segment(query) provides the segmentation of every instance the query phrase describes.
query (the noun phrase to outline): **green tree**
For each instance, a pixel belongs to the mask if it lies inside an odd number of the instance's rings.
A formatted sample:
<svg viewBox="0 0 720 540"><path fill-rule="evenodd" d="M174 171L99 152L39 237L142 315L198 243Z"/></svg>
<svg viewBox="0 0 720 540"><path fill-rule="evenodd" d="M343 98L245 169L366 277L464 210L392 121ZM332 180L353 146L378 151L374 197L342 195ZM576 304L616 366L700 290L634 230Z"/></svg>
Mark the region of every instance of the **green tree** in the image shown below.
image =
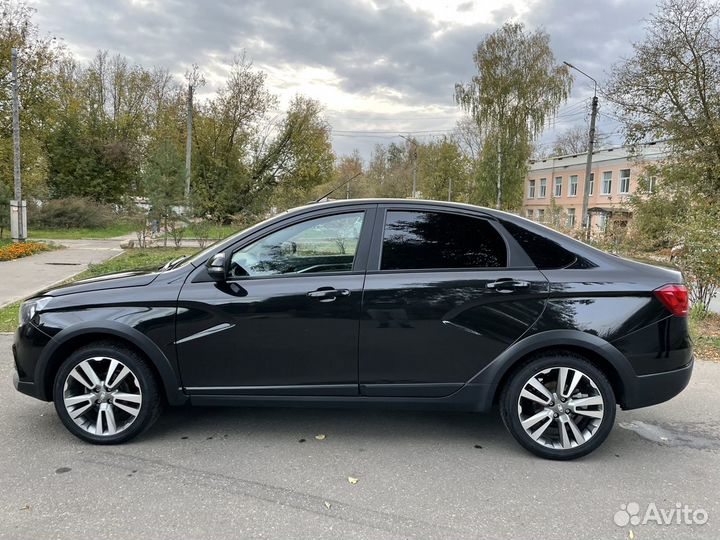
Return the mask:
<svg viewBox="0 0 720 540"><path fill-rule="evenodd" d="M572 79L566 67L556 62L550 46L550 36L542 30L527 33L522 23L507 23L479 43L472 57L478 73L467 83L455 84L455 101L471 115L484 139L480 158L483 163L478 169L478 183L483 185L476 192L476 202L489 204L488 194L494 191L496 206L512 209L520 206L522 199L522 187L532 147L531 143L542 131L549 116L555 113L569 95ZM500 189L496 188L500 176Z"/></svg>
<svg viewBox="0 0 720 540"><path fill-rule="evenodd" d="M705 258L712 252L717 259L717 239L720 223L720 4L702 0L663 0L647 23L646 38L633 45L633 54L626 60L615 66L605 93L620 112L628 141L632 143L666 138L670 156L663 162L647 169L647 175L659 177L657 188L651 193L645 193L632 199L635 212L635 234L646 235L642 240L649 246L665 246L681 242L685 247L680 263L691 286L691 293L703 312L707 308L708 294L720 281L720 268Z"/></svg>
<svg viewBox="0 0 720 540"><path fill-rule="evenodd" d="M444 137L419 146L419 189L425 198L441 200L451 200L467 202L470 195L469 161L463 154L458 144L449 137Z"/></svg>

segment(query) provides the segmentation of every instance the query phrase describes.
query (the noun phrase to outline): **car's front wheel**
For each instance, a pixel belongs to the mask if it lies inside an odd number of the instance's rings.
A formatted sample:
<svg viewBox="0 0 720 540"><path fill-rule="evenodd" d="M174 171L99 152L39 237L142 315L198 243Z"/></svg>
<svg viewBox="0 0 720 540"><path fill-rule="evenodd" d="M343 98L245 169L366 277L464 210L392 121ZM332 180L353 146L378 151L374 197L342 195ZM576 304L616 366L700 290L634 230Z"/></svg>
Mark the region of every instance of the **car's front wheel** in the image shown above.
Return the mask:
<svg viewBox="0 0 720 540"><path fill-rule="evenodd" d="M613 389L606 376L596 367L581 356L570 353L552 353L533 358L522 367L510 378L500 397L501 415L506 426L515 439L524 447L540 457L551 459L566 460L584 456L599 447L611 430L615 418L616 404Z"/></svg>
<svg viewBox="0 0 720 540"><path fill-rule="evenodd" d="M65 427L76 436L85 441L96 444L118 444L131 439L149 427L158 417L160 410L160 398L153 374L145 360L133 350L111 342L98 342L78 349L65 360L56 374L53 391L53 397L56 410Z"/></svg>

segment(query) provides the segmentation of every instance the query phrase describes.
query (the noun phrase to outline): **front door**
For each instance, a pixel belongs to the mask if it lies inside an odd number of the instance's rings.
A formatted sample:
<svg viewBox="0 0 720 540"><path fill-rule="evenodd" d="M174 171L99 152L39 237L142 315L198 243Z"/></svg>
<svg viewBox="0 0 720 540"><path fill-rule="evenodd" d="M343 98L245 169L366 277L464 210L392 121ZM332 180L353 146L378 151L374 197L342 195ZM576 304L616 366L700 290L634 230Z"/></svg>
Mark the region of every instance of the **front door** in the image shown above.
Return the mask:
<svg viewBox="0 0 720 540"><path fill-rule="evenodd" d="M395 209L390 207L378 222L383 231L377 232L366 279L360 337L360 375L361 393L370 396L414 396L437 397L451 394L461 387L529 328L542 312L549 286L543 274L531 265L524 254L520 265L512 264L513 240L504 238L500 228L489 220L470 215L439 211Z"/></svg>
<svg viewBox="0 0 720 540"><path fill-rule="evenodd" d="M226 282L188 280L179 297L176 347L184 386L192 394L353 395L358 394L358 330L365 262L358 247L372 227L373 207L301 219L227 253L230 260L230 274Z"/></svg>

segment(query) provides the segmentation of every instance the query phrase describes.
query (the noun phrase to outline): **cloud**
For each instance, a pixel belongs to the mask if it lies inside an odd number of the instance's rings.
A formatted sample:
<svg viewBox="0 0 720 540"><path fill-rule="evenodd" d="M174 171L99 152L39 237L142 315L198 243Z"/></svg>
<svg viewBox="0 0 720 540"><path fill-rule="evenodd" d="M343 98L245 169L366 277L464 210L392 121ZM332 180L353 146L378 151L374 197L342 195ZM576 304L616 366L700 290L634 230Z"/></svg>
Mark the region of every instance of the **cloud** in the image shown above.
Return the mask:
<svg viewBox="0 0 720 540"><path fill-rule="evenodd" d="M274 91L287 97L300 90L327 103L329 108L338 109L330 116L336 129L370 125L378 129L422 129L432 123L424 118L448 117L433 121L436 129L451 127L458 113L453 101L454 83L468 80L473 74L472 53L479 41L505 20L522 18L530 27L542 27L550 33L557 59L570 61L602 76L621 55L630 52L629 42L638 37L639 21L651 11L655 0L529 0L519 16L517 0L455 2L451 8L445 2L425 3L423 9L400 0L371 0L298 2L294 0L217 0L202 2L191 0L106 0L97 3L78 0L36 0L37 20L42 30L64 38L72 52L86 61L99 49L106 49L145 66L162 66L181 76L192 63L199 63L209 82L205 92L213 92L224 78L232 57L245 50L256 66L267 71ZM345 137L343 141L336 139L336 148L345 152L349 142L368 149L367 139ZM343 116L342 111L353 111L363 119L353 122ZM587 86L578 82L578 97L587 98ZM459 12L468 23L455 21Z"/></svg>

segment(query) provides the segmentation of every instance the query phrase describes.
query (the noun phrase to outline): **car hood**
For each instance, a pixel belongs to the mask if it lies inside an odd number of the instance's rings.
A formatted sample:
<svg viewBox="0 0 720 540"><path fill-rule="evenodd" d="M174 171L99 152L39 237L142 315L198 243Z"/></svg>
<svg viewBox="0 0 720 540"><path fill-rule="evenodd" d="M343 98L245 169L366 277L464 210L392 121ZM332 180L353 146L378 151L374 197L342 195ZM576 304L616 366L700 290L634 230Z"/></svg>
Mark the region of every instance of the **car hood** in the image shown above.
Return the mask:
<svg viewBox="0 0 720 540"><path fill-rule="evenodd" d="M153 282L160 273L156 271L132 271L102 275L100 276L63 285L53 286L41 292L36 296L61 296L70 294L108 289L145 286Z"/></svg>

